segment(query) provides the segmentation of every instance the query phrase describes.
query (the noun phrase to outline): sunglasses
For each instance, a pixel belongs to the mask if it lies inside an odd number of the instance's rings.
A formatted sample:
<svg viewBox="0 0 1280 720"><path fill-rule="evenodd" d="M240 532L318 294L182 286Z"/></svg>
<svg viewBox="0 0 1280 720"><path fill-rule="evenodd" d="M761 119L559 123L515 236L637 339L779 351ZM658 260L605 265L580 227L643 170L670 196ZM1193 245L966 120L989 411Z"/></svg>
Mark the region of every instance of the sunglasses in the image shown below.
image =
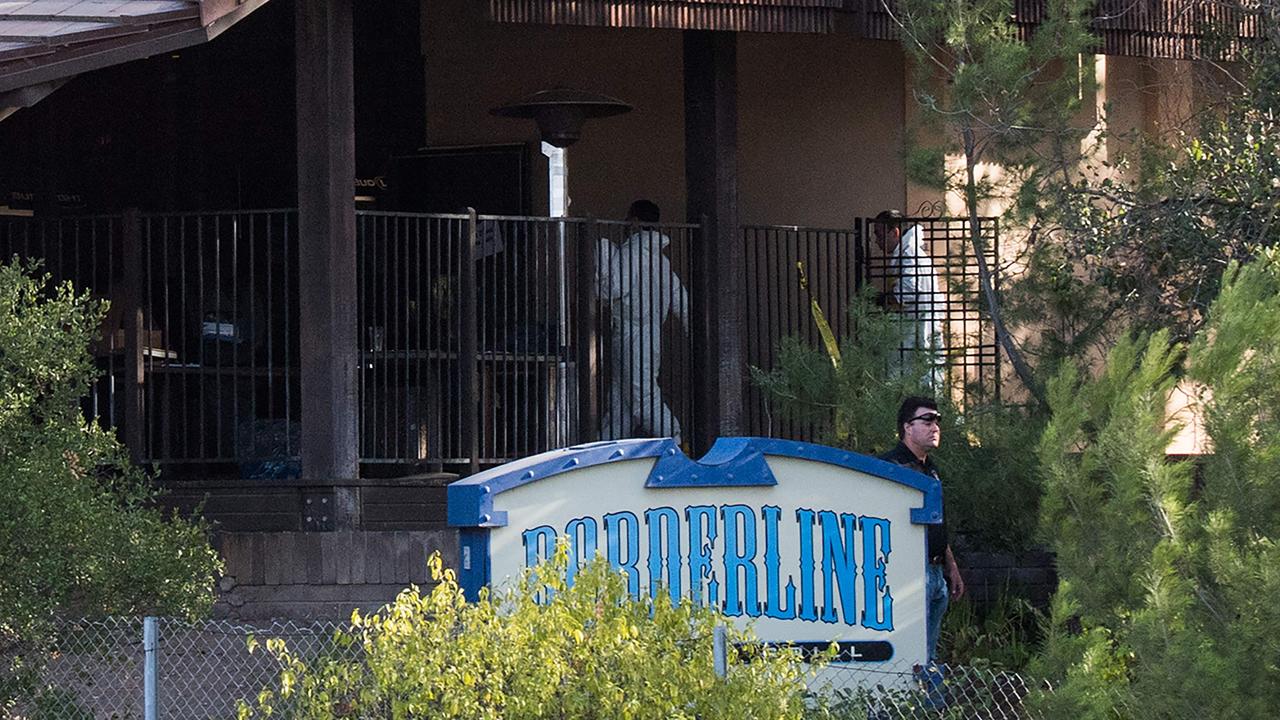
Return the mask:
<svg viewBox="0 0 1280 720"><path fill-rule="evenodd" d="M938 413L925 413L912 418L908 422L908 424L918 421L922 421L931 424L939 424L942 418L942 415Z"/></svg>

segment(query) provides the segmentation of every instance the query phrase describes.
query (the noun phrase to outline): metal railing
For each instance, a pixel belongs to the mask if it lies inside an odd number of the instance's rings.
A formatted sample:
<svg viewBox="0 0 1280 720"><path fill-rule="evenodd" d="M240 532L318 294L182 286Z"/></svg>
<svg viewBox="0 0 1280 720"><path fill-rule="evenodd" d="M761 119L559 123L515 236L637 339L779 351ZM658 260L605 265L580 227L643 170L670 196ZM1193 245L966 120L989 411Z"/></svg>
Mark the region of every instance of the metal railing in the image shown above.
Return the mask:
<svg viewBox="0 0 1280 720"><path fill-rule="evenodd" d="M118 292L123 281L123 253L120 216L102 216L37 221L22 217L0 216L0 261L7 262L16 257L26 261L40 261L41 271L48 274L55 283L70 282L81 292L88 290L101 299L110 298ZM119 428L123 422L122 395L117 392L124 368L124 347L123 318L118 309L106 319L107 326L118 329L106 333L92 349L102 372L102 379L93 386L82 404L86 415L99 418L105 426Z"/></svg>
<svg viewBox="0 0 1280 720"><path fill-rule="evenodd" d="M944 380L962 404L1000 396L1000 359L993 329L978 293L978 271L965 219L917 217L900 219L901 249L886 253L876 242L872 219L860 219L847 229L823 229L788 226L746 226L743 233L746 274L746 355L748 364L767 371L776 368L780 339L794 336L811 347L822 348L822 341L809 303L816 300L838 341L857 338L849 316L851 299L869 285L902 330L897 353L904 362L912 357L925 363L935 384ZM819 440L823 429L813 424L778 418L759 389L751 385L747 391L746 425L753 434L809 440ZM998 290L999 233L996 218L982 218L979 225L986 258Z"/></svg>
<svg viewBox="0 0 1280 720"><path fill-rule="evenodd" d="M863 284L865 258L863 245L858 234L860 226L844 229L825 229L788 226L743 226L746 273L746 358L749 366L772 370L778 361L779 343L783 337L796 337L811 347L822 348L822 340L811 313L810 300L817 301L837 338L850 337L849 304ZM775 417L760 389L752 383L746 390L746 423L752 434L810 440L819 439L820 429L809 424ZM801 284L802 273L807 282L807 291Z"/></svg>
<svg viewBox="0 0 1280 720"><path fill-rule="evenodd" d="M234 465L245 478L272 478L297 476L300 416L297 212L289 210L140 215L138 232L142 319L143 417L144 428L140 456L143 461L169 465L192 462Z"/></svg>
<svg viewBox="0 0 1280 720"><path fill-rule="evenodd" d="M51 645L21 657L26 682L8 686L20 688L11 716L61 720L107 719L118 720L209 720L235 717L241 700L253 704L262 689L279 690L281 665L266 648L269 641L281 640L293 655L306 663L322 658L357 664L363 661L362 644L337 640L336 633L351 631L347 623L274 621L257 623L216 620L191 622L168 618L110 618L64 624ZM1000 669L941 665L925 667L888 663L837 662L818 669L811 682L813 715L829 718L908 720L945 717L1004 719L1039 717L1032 695L1053 692L1049 685ZM737 652L731 643L713 643L717 673L734 671L727 654ZM19 657L12 652L0 658L0 680L13 677L11 662ZM289 707L276 693L277 710L287 717Z"/></svg>
<svg viewBox="0 0 1280 720"><path fill-rule="evenodd" d="M689 251L696 226L662 223L647 231L622 223L575 219L473 215L425 215L361 212L357 217L361 377L361 459L371 463L494 464L588 439L675 434L692 423L688 326L679 326L680 309L687 306Z"/></svg>
<svg viewBox="0 0 1280 720"><path fill-rule="evenodd" d="M362 463L467 467L494 464L583 441L634 436L690 436L694 420L692 343L687 312L692 303L691 255L700 227L667 223L646 229L625 223L586 219L362 212L357 213L359 456ZM141 462L164 464L171 472L232 473L250 479L288 478L299 475L300 396L298 286L306 277L299 267L296 210L215 213L144 214L68 219L0 217L0 254L41 259L47 272L113 302L101 340L92 347L104 374L85 401L85 413L116 429ZM867 283L893 283L897 271L873 245L864 220L847 229L748 226L741 233L746 261L746 351L749 364L770 369L781 337L795 335L819 345L808 302L817 299L838 337L847 337L849 300ZM939 302L917 310L937 317L946 328L946 363L951 380L965 391L998 391L999 363L992 332L975 295L976 271L960 221L922 218L905 221L918 228L937 277ZM750 386L747 425L752 433L814 439L817 430L771 423L765 400ZM998 258L996 224L983 221L992 266ZM800 288L798 262L806 272L809 290Z"/></svg>

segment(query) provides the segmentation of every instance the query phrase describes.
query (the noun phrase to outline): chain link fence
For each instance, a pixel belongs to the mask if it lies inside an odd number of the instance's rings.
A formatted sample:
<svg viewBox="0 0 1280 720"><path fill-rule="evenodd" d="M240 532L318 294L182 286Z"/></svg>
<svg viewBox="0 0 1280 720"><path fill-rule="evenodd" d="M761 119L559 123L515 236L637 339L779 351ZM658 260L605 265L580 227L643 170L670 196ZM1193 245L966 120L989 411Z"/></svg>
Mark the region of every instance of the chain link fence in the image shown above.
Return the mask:
<svg viewBox="0 0 1280 720"><path fill-rule="evenodd" d="M119 618L66 623L51 644L35 658L9 653L0 669L0 687L26 674L15 701L0 705L0 718L7 720L149 720L158 719L206 720L235 718L239 700L253 701L264 688L278 688L280 665L265 647L271 640L282 640L293 654L307 663L328 656L357 661L363 649L357 644L336 642L334 633L348 626L335 622L254 624L226 621L188 622L174 619ZM1049 689L1016 673L984 668L950 666L922 667L888 663L834 663L819 671L814 682L814 717L830 720L886 720L943 719L1008 720L1040 717L1026 700L1033 692ZM718 643L719 654L732 651ZM733 669L723 659L718 668ZM276 706L287 717L288 708Z"/></svg>
<svg viewBox="0 0 1280 720"><path fill-rule="evenodd" d="M154 618L153 633L147 633L148 622L139 618L110 618L103 620L73 622L62 626L51 644L33 658L10 654L1 670L18 683L18 697L11 707L0 706L0 717L9 720L149 720L156 718L206 720L235 718L239 699L254 700L262 689L278 685L280 665L265 647L270 640L280 639L304 662L334 652L359 653L359 647L334 643L335 632L346 625L333 622L274 622L255 624L225 621L190 622L167 618ZM251 653L250 645L261 646Z"/></svg>
<svg viewBox="0 0 1280 720"><path fill-rule="evenodd" d="M835 720L938 720L942 719L991 720L1033 720L1040 717L1027 698L1036 691L1048 691L1048 686L1031 680L1015 672L986 668L940 665L924 667L887 664L863 665L855 663L833 663L819 672L817 687L824 702L825 717Z"/></svg>

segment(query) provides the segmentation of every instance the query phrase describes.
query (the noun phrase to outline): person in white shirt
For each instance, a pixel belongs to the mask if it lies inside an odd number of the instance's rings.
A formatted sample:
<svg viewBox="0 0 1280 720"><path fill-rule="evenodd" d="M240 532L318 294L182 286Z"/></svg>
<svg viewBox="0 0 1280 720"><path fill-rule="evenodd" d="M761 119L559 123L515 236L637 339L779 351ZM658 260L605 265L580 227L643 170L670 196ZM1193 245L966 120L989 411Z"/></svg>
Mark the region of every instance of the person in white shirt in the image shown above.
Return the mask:
<svg viewBox="0 0 1280 720"><path fill-rule="evenodd" d="M918 226L913 225L904 232L902 214L895 210L884 210L873 220L873 230L877 243L886 256L886 269L889 285L885 296L886 308L900 312L902 333L898 359L904 362L913 354L919 353L926 368L924 382L936 392L941 390L945 364L945 347L943 323L947 299L939 288L932 257L924 245Z"/></svg>
<svg viewBox="0 0 1280 720"><path fill-rule="evenodd" d="M643 435L669 436L681 442L681 424L663 398L658 379L661 363L662 325L669 314L676 313L686 332L688 328L688 294L663 252L671 238L652 227L660 221L660 208L649 200L638 200L631 205L626 220L639 226L617 248L608 238L601 238L597 281L600 295L609 305L612 325L611 346L613 364L606 410L602 419L602 439L621 439L637 432Z"/></svg>

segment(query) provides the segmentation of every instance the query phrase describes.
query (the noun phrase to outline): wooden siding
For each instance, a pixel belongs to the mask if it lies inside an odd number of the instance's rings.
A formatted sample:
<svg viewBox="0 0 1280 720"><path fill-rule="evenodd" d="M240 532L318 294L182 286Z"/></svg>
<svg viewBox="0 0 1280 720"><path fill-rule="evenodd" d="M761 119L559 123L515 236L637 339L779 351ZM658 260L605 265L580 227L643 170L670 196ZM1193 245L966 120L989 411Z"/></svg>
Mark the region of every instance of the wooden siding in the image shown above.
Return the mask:
<svg viewBox="0 0 1280 720"><path fill-rule="evenodd" d="M490 18L499 22L626 28L657 28L691 30L822 33L833 32L838 14L850 16L856 33L868 39L896 40L900 34L894 17L881 0L490 0ZM1258 0L1230 3L1202 0L1099 0L1092 24L1099 38L1099 52L1108 55L1188 59L1210 56L1227 59L1236 58L1244 47L1263 38ZM1043 16L1044 0L1015 0L1015 20L1026 35L1034 31Z"/></svg>
<svg viewBox="0 0 1280 720"><path fill-rule="evenodd" d="M452 528L432 531L400 531L223 533L215 541L226 567L218 585L219 597L214 609L215 616L241 618L346 619L356 607L369 611L391 601L410 583L429 588L432 584L426 560L437 551L447 567L458 567L457 533Z"/></svg>
<svg viewBox="0 0 1280 720"><path fill-rule="evenodd" d="M161 499L161 504L185 515L194 514L197 510L221 533L252 532L315 531L329 530L334 527L331 505L334 501L333 487L306 485L302 481L278 482L249 481L228 479L224 480L172 482ZM403 478L358 480L362 526L365 530L388 531L418 531L446 529L446 485L457 477L451 474L441 473Z"/></svg>
<svg viewBox="0 0 1280 720"><path fill-rule="evenodd" d="M1245 46L1263 39L1261 11L1257 0L1243 0L1238 3L1224 3L1207 0L1100 0L1095 8L1092 26L1099 38L1098 53L1105 55L1179 59L1213 58L1234 60ZM880 0L857 0L862 6L857 24L862 35L870 39L898 40L899 33L896 21ZM1044 16L1044 0L1014 0L1014 21L1019 25L1024 36L1033 32Z"/></svg>
<svg viewBox="0 0 1280 720"><path fill-rule="evenodd" d="M579 25L600 27L767 32L827 33L832 30L836 11L845 5L843 0L503 0L490 0L490 13L493 20L501 22Z"/></svg>

